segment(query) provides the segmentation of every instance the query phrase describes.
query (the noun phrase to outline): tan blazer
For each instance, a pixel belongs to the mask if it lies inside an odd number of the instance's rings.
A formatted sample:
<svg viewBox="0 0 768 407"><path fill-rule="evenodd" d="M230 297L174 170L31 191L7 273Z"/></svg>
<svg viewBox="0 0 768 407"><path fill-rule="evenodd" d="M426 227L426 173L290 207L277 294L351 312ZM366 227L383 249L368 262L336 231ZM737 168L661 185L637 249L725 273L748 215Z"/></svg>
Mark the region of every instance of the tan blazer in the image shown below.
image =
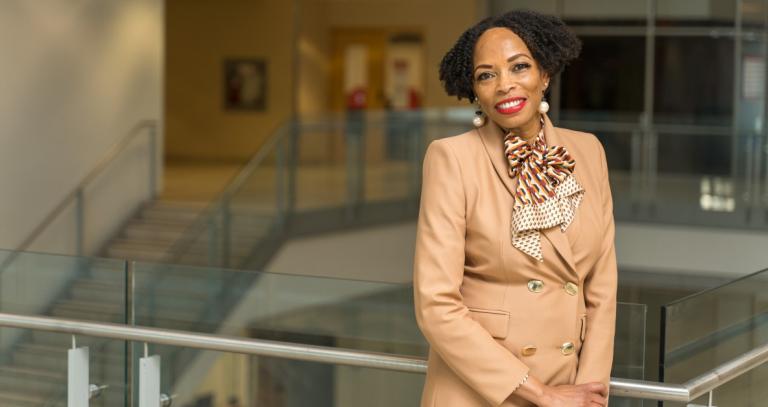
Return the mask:
<svg viewBox="0 0 768 407"><path fill-rule="evenodd" d="M427 150L423 167L423 179L414 268L415 311L420 328L430 344L428 370L421 403L422 407L525 406L531 405L513 393L527 373L549 384L584 383L599 380L608 386L613 354L617 282L612 205L605 154L595 135L554 127L545 119L545 135L548 145L564 145L576 161L574 177L585 188L585 195L572 223L564 233L557 227L543 231L541 240L544 262L540 263L512 246L510 224L515 182L508 174L508 165L503 150L503 132L492 122L477 130L432 142Z"/></svg>

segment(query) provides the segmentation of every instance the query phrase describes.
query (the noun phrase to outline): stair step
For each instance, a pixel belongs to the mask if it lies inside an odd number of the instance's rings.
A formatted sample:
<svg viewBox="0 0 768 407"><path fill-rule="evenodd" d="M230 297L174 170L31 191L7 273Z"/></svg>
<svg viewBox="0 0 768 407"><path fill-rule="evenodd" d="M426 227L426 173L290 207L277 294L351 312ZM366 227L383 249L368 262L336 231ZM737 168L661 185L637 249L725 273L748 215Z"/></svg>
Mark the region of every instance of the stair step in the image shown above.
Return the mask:
<svg viewBox="0 0 768 407"><path fill-rule="evenodd" d="M203 315L203 303L196 306L171 299L158 299L156 307L145 306L137 304L136 324L172 329L185 330L191 329L198 324L200 319ZM105 304L74 300L66 300L58 303L54 306L51 313L54 317L79 320L112 322L113 323L122 323L125 317L123 305L119 304Z"/></svg>
<svg viewBox="0 0 768 407"><path fill-rule="evenodd" d="M125 367L124 353L116 354L118 353L99 352L91 349L90 356L90 377L93 382L112 382L119 381L124 377ZM66 347L60 352L47 352L17 351L12 356L12 365L17 366L49 370L63 374L67 374L67 358Z"/></svg>
<svg viewBox="0 0 768 407"><path fill-rule="evenodd" d="M135 261L154 263L159 263L166 262L166 251L158 252L154 252L143 250L138 250L134 249L111 246L106 251L105 256L109 258L130 260Z"/></svg>
<svg viewBox="0 0 768 407"><path fill-rule="evenodd" d="M150 299L145 297L151 293L162 305L171 302L175 302L193 307L197 304L209 300L210 294L204 289L210 285L210 279L202 275L181 275L168 273L167 275L162 271L142 273L138 271L139 275L137 279L142 283L150 279L157 280L152 287L136 287L137 293L140 298L136 298L136 304ZM70 299L89 302L124 303L125 299L125 287L123 282L110 283L89 279L82 279L75 282L70 290Z"/></svg>
<svg viewBox="0 0 768 407"><path fill-rule="evenodd" d="M120 239L142 240L156 242L164 242L173 243L189 233L202 233L191 226L193 224L168 222L148 221L138 219L129 222L120 235ZM231 224L231 234L233 240L244 239L255 239L265 236L272 223L271 219L261 222L238 218L233 218Z"/></svg>
<svg viewBox="0 0 768 407"><path fill-rule="evenodd" d="M37 407L42 406L49 398L50 394L38 394L27 392L21 392L11 389L0 389L0 405L5 406L14 405L12 406Z"/></svg>
<svg viewBox="0 0 768 407"><path fill-rule="evenodd" d="M112 246L106 251L106 256L110 258L123 259L151 263L167 263L169 259L165 252L144 250L140 248L117 246ZM190 250L185 252L180 257L175 255L172 259L174 263L185 265L210 266L208 251L200 251ZM239 251L235 251L230 257L230 265L237 267L250 253L243 250Z"/></svg>
<svg viewBox="0 0 768 407"><path fill-rule="evenodd" d="M52 376L48 371L21 367L5 366L3 371L0 371L0 392L4 389L13 389L28 393L51 393L60 388L66 384L66 376L60 375ZM41 373L35 374L27 374L21 370L35 370Z"/></svg>
<svg viewBox="0 0 768 407"><path fill-rule="evenodd" d="M140 219L149 220L160 220L178 222L191 223L198 219L201 213L202 208L189 208L181 206L157 205L152 205L141 210L139 216Z"/></svg>
<svg viewBox="0 0 768 407"><path fill-rule="evenodd" d="M112 242L111 247L116 247L145 250L150 251L167 251L171 245L160 245L155 241L149 241L138 239L116 239ZM204 235L189 243L186 247L195 251L208 251L210 245L208 237ZM229 241L231 250L244 252L252 249L253 242L249 241L242 241L245 239L234 239Z"/></svg>

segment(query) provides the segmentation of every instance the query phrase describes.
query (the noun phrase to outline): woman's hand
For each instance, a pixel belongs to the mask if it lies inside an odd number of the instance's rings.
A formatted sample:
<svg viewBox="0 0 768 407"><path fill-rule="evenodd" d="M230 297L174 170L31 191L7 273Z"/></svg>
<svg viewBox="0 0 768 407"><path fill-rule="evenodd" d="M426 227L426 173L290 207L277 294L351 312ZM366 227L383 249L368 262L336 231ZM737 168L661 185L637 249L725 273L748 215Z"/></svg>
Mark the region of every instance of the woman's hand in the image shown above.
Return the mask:
<svg viewBox="0 0 768 407"><path fill-rule="evenodd" d="M607 406L607 390L604 384L597 382L575 385L546 386L540 399L538 405L542 407L603 407Z"/></svg>
<svg viewBox="0 0 768 407"><path fill-rule="evenodd" d="M607 407L607 388L603 383L595 382L577 385L570 385L548 386L537 379L531 376L513 393L541 407Z"/></svg>

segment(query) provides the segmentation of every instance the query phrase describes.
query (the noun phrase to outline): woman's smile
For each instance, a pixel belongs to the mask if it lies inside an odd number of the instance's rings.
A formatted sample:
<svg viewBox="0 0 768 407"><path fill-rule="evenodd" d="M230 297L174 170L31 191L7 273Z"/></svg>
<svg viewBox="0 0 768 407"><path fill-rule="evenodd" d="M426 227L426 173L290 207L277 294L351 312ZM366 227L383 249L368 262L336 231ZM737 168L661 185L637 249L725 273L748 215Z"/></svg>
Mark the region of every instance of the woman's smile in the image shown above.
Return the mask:
<svg viewBox="0 0 768 407"><path fill-rule="evenodd" d="M500 113L506 115L510 115L515 114L519 112L525 107L526 103L526 98L520 97L516 97L514 98L510 98L503 100L495 105L495 109Z"/></svg>

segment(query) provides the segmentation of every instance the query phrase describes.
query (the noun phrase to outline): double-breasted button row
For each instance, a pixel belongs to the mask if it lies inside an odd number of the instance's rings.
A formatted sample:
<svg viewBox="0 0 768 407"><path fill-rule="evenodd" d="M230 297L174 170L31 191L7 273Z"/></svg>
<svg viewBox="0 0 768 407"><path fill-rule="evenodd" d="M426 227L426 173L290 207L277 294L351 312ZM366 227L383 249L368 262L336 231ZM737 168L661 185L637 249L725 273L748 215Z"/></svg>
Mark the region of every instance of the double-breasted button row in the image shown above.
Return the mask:
<svg viewBox="0 0 768 407"><path fill-rule="evenodd" d="M573 354L575 351L575 345L571 342L565 342L559 348L562 354L566 356ZM521 356L532 356L536 353L537 349L536 345L525 345L521 350Z"/></svg>
<svg viewBox="0 0 768 407"><path fill-rule="evenodd" d="M543 291L544 287L544 281L533 279L535 280L530 280L527 284L529 291L535 293L539 293ZM568 294L574 296L578 294L578 285L572 282L566 282L563 287L564 291Z"/></svg>

